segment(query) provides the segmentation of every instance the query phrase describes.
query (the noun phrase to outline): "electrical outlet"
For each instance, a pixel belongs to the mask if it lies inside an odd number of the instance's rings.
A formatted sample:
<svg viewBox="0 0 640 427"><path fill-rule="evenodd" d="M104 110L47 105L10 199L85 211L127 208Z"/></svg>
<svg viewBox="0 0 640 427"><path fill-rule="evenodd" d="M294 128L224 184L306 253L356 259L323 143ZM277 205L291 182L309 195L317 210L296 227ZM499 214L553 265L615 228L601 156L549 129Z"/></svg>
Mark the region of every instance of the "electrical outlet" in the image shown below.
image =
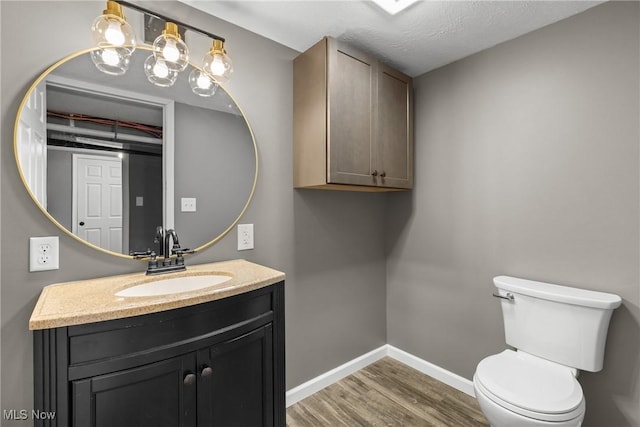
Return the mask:
<svg viewBox="0 0 640 427"><path fill-rule="evenodd" d="M238 251L254 249L254 228L253 224L238 224L237 229Z"/></svg>
<svg viewBox="0 0 640 427"><path fill-rule="evenodd" d="M31 237L30 240L29 271L32 272L37 271L54 270L59 269L59 240L58 236L52 236L48 237Z"/></svg>
<svg viewBox="0 0 640 427"><path fill-rule="evenodd" d="M181 198L181 212L196 212L196 198Z"/></svg>

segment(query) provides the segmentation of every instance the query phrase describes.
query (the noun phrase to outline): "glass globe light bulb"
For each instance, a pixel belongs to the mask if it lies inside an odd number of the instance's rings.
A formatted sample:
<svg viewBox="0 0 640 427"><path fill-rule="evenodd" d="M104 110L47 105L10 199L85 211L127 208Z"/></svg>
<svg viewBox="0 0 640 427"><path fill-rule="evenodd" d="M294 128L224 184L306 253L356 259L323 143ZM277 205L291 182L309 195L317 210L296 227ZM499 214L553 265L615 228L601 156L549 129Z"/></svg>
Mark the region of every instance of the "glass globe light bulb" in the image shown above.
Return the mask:
<svg viewBox="0 0 640 427"><path fill-rule="evenodd" d="M153 71L154 75L160 78L166 78L169 74L169 70L164 61L160 60L156 60L156 62L154 66L153 67Z"/></svg>
<svg viewBox="0 0 640 427"><path fill-rule="evenodd" d="M175 41L171 40L167 40L167 42L165 46L162 51L162 55L166 61L174 62L178 60L180 55L180 53L176 46L176 45Z"/></svg>
<svg viewBox="0 0 640 427"><path fill-rule="evenodd" d="M198 87L202 89L207 89L211 87L213 83L212 82L204 73L199 73L199 75L196 81Z"/></svg>
<svg viewBox="0 0 640 427"><path fill-rule="evenodd" d="M131 53L129 49L121 47L106 47L104 48L92 50L90 54L92 60L98 69L103 72L110 75L124 75L128 69L131 57Z"/></svg>
<svg viewBox="0 0 640 427"><path fill-rule="evenodd" d="M153 52L156 57L165 61L167 66L172 70L177 71L182 71L187 67L189 58L189 51L187 45L182 41L178 27L175 23L170 22L166 22L165 29L161 35L157 37L153 43Z"/></svg>
<svg viewBox="0 0 640 427"><path fill-rule="evenodd" d="M123 14L121 5L114 1L107 1L107 5L102 15L98 16L94 21L91 28L94 40L97 46L102 48L113 47L119 47L126 48L131 54L135 49L136 44L135 35L133 29L127 22Z"/></svg>
<svg viewBox="0 0 640 427"><path fill-rule="evenodd" d="M171 69L163 59L159 58L152 54L144 61L144 70L148 80L155 85L162 87L168 87L173 85L177 81L178 72Z"/></svg>
<svg viewBox="0 0 640 427"><path fill-rule="evenodd" d="M224 49L224 43L220 40L214 39L213 44L209 52L205 56L203 60L203 67L218 83L223 83L229 80L233 71L233 65L231 60Z"/></svg>
<svg viewBox="0 0 640 427"><path fill-rule="evenodd" d="M113 66L117 65L120 60L120 58L118 54L114 49L110 48L107 48L102 50L101 57L105 64L110 65L108 66Z"/></svg>
<svg viewBox="0 0 640 427"><path fill-rule="evenodd" d="M111 44L117 46L122 46L125 41L125 36L122 31L121 27L121 23L117 20L109 20L108 26L104 33L105 39Z"/></svg>
<svg viewBox="0 0 640 427"><path fill-rule="evenodd" d="M219 55L215 55L209 69L214 76L220 76L224 74L225 70L225 65L223 60Z"/></svg>
<svg viewBox="0 0 640 427"><path fill-rule="evenodd" d="M199 69L194 68L189 75L188 80L189 80L189 84L193 92L198 95L204 97L209 97L214 95L217 90L218 86L211 78L207 73Z"/></svg>

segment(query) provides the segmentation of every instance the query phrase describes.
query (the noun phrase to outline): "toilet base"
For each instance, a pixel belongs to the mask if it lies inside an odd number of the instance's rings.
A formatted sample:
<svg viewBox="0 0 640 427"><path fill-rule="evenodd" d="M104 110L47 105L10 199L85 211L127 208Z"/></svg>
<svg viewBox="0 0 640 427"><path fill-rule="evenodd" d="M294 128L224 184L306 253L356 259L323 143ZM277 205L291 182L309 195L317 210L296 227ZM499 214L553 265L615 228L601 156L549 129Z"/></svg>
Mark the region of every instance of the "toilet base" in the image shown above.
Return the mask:
<svg viewBox="0 0 640 427"><path fill-rule="evenodd" d="M584 409L580 416L566 421L554 422L544 421L526 417L511 411L497 404L491 400L478 388L474 381L474 389L477 400L484 415L490 423L492 427L580 427L584 418Z"/></svg>

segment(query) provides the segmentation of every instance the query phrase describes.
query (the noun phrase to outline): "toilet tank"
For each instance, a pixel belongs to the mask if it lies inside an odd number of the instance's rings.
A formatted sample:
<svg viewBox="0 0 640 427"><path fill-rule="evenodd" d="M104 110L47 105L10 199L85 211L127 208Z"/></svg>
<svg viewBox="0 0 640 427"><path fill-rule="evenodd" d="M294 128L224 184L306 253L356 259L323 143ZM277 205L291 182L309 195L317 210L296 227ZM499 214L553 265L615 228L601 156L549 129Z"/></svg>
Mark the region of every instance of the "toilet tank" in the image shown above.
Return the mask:
<svg viewBox="0 0 640 427"><path fill-rule="evenodd" d="M578 369L596 372L602 370L607 332L611 314L621 303L621 298L614 294L586 290L505 276L494 277L494 283L501 296L513 295L513 299L501 299L506 343L518 349L545 359Z"/></svg>

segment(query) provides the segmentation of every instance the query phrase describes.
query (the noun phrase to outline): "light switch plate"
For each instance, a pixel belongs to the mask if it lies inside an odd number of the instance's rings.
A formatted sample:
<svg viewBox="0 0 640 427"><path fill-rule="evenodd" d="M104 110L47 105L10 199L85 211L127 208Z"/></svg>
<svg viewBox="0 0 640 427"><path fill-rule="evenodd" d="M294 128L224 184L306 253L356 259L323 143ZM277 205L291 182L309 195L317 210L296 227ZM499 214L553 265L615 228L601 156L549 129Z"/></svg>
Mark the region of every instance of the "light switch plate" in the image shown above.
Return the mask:
<svg viewBox="0 0 640 427"><path fill-rule="evenodd" d="M52 236L48 237L30 237L29 270L30 272L50 270L55 270L59 269L59 240L58 236Z"/></svg>
<svg viewBox="0 0 640 427"><path fill-rule="evenodd" d="M253 224L238 224L237 229L238 251L254 249L254 228Z"/></svg>
<svg viewBox="0 0 640 427"><path fill-rule="evenodd" d="M181 198L181 212L196 212L196 198Z"/></svg>

